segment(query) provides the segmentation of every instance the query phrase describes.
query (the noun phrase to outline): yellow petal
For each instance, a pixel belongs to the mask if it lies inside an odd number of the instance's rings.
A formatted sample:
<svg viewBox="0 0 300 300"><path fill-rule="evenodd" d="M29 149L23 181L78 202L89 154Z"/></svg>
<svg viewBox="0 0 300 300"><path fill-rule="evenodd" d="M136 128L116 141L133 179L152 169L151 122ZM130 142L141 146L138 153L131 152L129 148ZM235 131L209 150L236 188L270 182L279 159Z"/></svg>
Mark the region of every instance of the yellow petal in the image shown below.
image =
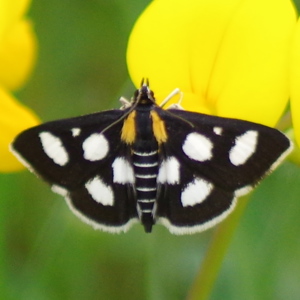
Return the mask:
<svg viewBox="0 0 300 300"><path fill-rule="evenodd" d="M28 76L32 69L36 56L36 40L35 35L33 31L31 22L25 19L21 21L16 23L7 34L0 44L0 63L1 67L0 72L0 81L1 85L6 87L7 89L12 90L16 89L23 85Z"/></svg>
<svg viewBox="0 0 300 300"><path fill-rule="evenodd" d="M186 12L182 12L184 16L178 20L179 11L177 11L178 5L170 5L171 12L165 17L166 12L168 12L169 6L168 1L153 1L136 22L129 39L127 53L127 62L130 75L136 86L139 86L141 79L145 77L150 79L151 88L156 92L156 97L161 100L177 87L185 91L191 91L190 81L187 75L189 70L188 59L186 55L187 51L187 44L182 41L186 29L179 20L184 18Z"/></svg>
<svg viewBox="0 0 300 300"><path fill-rule="evenodd" d="M297 25L294 37L292 48L290 76L291 103L291 108L293 123L295 139L299 147L300 145L300 20L299 18Z"/></svg>
<svg viewBox="0 0 300 300"><path fill-rule="evenodd" d="M216 99L216 108L217 114L227 117L234 117L249 120L274 127L284 111L289 97L288 86L288 66L292 34L296 23L296 17L294 9L289 1L281 0L277 1L269 0L249 0L243 2L232 19L225 36L212 77L210 85L209 98Z"/></svg>
<svg viewBox="0 0 300 300"><path fill-rule="evenodd" d="M29 0L0 0L0 43L3 36L9 28L23 16L29 6L31 1Z"/></svg>
<svg viewBox="0 0 300 300"><path fill-rule="evenodd" d="M178 86L184 93L183 106L189 110L215 114L221 116L233 117L251 120L269 125L274 125L280 116L286 104L288 98L287 79L287 62L289 42L295 21L295 11L289 0L226 0L176 0L157 0L152 2L138 20L131 34L128 45L127 59L130 75L134 83L138 85L142 77L148 77L152 88L158 95L160 100Z"/></svg>
<svg viewBox="0 0 300 300"><path fill-rule="evenodd" d="M9 145L12 141L16 135L27 128L37 125L39 123L39 119L37 117L33 112L16 101L16 99L2 88L0 88L0 126L1 130L0 141L0 172L10 172L20 170L24 167L17 161L17 160L9 151Z"/></svg>

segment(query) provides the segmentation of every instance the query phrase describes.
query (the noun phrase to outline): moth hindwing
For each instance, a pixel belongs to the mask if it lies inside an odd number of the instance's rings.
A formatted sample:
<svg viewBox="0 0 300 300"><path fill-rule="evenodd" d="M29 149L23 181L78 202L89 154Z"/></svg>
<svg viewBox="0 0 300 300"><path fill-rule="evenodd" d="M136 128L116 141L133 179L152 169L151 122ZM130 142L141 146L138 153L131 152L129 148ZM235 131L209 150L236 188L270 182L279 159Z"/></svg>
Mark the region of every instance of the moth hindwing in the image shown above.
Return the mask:
<svg viewBox="0 0 300 300"><path fill-rule="evenodd" d="M84 221L99 229L110 232L118 232L127 231L134 222L141 221L146 232L150 232L154 223L160 223L167 227L172 234L189 234L205 230L220 222L232 211L236 203L236 198L249 192L265 175L269 173L285 158L292 148L291 140L275 129L245 121L217 117L176 109L164 110L155 103L154 97L147 84L143 83L140 89L136 91L132 103L126 103L123 109L106 111L79 117L46 123L22 132L11 145L12 152L30 169L50 184L53 191L63 195L72 211Z"/></svg>

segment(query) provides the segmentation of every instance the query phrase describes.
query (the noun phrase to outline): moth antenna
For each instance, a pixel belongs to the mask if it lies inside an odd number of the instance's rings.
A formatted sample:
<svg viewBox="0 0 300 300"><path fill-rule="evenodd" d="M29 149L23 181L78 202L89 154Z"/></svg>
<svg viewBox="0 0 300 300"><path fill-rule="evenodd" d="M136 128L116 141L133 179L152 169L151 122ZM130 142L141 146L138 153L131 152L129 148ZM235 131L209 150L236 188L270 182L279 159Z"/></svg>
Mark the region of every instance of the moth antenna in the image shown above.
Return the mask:
<svg viewBox="0 0 300 300"><path fill-rule="evenodd" d="M100 132L102 133L106 131L123 120L136 108L140 101L141 94L140 93L135 101L134 100L132 106L130 107L126 113L117 120L109 125ZM143 85L145 80L143 77L141 84ZM148 79L146 79L147 83L149 83ZM121 99L125 99L122 97L119 99L122 101ZM156 101L152 102L155 103L155 102Z"/></svg>
<svg viewBox="0 0 300 300"><path fill-rule="evenodd" d="M143 87L141 86L147 85L145 86L149 87L149 79L147 78L142 78L140 86Z"/></svg>
<svg viewBox="0 0 300 300"><path fill-rule="evenodd" d="M193 128L194 127L195 127L193 123L182 117L175 114L168 110L164 110L165 112L173 117L178 119L186 123Z"/></svg>
<svg viewBox="0 0 300 300"><path fill-rule="evenodd" d="M134 102L132 106L130 107L126 113L114 122L109 125L100 132L102 133L106 131L112 127L117 124L121 121L125 119L136 107L139 103L139 101L135 101L137 102Z"/></svg>

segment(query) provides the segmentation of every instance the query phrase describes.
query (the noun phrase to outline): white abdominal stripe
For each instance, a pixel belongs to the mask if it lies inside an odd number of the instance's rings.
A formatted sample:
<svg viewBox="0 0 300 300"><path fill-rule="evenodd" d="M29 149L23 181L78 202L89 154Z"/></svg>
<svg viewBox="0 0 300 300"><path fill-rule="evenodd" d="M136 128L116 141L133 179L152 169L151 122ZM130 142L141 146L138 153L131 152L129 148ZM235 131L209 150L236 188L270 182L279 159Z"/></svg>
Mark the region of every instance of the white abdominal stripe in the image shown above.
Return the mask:
<svg viewBox="0 0 300 300"><path fill-rule="evenodd" d="M134 150L132 159L134 168L135 178L135 185L137 200L137 209L140 219L143 214L149 214L154 215L154 205L156 200L157 188L158 159L158 154L157 150L153 150L148 152Z"/></svg>

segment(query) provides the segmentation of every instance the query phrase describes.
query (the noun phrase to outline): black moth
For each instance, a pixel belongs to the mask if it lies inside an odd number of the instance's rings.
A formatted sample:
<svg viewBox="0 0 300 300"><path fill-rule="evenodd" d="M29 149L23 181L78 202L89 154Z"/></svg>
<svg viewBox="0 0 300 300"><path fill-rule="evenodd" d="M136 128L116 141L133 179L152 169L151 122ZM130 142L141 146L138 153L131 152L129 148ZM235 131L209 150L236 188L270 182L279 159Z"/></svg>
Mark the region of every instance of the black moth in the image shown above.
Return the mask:
<svg viewBox="0 0 300 300"><path fill-rule="evenodd" d="M285 158L292 148L290 140L278 130L242 120L223 118L186 111L176 108L165 110L156 104L153 92L148 88L148 83L143 81L140 89L135 92L133 99L120 109L110 110L79 117L50 122L26 130L17 136L11 147L14 154L30 169L50 184L53 191L63 195L72 211L84 221L95 228L114 233L127 231L133 223L140 221L147 232L151 232L153 224L159 223L167 227L172 234L189 234L206 230L223 220L233 209L236 203L236 198L249 192L264 176L272 171Z"/></svg>

